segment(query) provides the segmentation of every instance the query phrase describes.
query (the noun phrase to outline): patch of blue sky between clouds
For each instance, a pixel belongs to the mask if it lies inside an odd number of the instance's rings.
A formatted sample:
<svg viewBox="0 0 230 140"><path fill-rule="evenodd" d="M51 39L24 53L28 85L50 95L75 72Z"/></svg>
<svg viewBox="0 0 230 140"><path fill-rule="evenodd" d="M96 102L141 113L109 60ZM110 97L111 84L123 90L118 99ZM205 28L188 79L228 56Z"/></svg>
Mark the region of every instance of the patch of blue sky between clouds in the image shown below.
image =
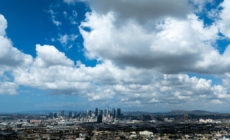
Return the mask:
<svg viewBox="0 0 230 140"><path fill-rule="evenodd" d="M222 0L215 0L205 3L204 7L201 11L197 12L196 11L196 15L200 18L198 19L203 20L204 24L204 27L211 26L213 23L214 25L215 19L212 18L214 17L210 17L210 11L216 10L215 11L215 12L217 15L219 11L220 12L222 9L222 7L218 6L224 1Z"/></svg>
<svg viewBox="0 0 230 140"><path fill-rule="evenodd" d="M220 54L223 54L224 53L226 48L230 45L230 39L222 34L223 33L219 33L219 39L217 39L214 45L214 47L218 50Z"/></svg>
<svg viewBox="0 0 230 140"><path fill-rule="evenodd" d="M219 13L224 9L219 5L224 1L222 0L214 0L210 2L208 2L206 3L203 10L196 13L196 14L199 18L199 20L202 20L204 25L204 27L208 27L214 24L217 24L215 23L218 19L219 21L219 16L218 18ZM225 50L230 44L230 39L222 34L220 31L218 35L220 37L214 42L213 43L213 47L217 49L221 55L222 54L223 54ZM218 17L214 17L210 16L211 13L209 12L213 11L216 15Z"/></svg>

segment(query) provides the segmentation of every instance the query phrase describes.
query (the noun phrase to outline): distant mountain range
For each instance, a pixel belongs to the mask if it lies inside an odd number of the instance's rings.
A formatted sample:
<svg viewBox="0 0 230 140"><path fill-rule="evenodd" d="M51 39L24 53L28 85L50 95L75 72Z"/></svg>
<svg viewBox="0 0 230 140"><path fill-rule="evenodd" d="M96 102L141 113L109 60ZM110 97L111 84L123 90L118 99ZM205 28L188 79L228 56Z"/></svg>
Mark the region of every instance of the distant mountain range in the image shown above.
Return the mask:
<svg viewBox="0 0 230 140"><path fill-rule="evenodd" d="M229 114L227 113L213 112L202 110L194 110L190 111L182 110L173 110L169 112L154 112L156 113L146 112L137 111L131 112L126 112L123 114L129 115L127 114L138 115L146 114L151 115L182 115L186 114L191 115L220 115Z"/></svg>
<svg viewBox="0 0 230 140"><path fill-rule="evenodd" d="M201 110L194 110L190 111L180 110L172 110L172 111L168 113L173 114L187 114L202 115L217 114L226 114L226 113L212 112Z"/></svg>

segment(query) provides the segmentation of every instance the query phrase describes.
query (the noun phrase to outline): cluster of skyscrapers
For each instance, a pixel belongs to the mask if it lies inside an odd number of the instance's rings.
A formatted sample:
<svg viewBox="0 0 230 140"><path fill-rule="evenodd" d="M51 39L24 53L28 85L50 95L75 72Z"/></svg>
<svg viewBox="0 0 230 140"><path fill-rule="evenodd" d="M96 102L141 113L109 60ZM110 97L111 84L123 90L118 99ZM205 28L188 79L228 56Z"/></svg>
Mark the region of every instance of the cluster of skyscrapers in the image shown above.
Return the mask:
<svg viewBox="0 0 230 140"><path fill-rule="evenodd" d="M49 113L49 117L51 118L55 117L54 118L60 117L64 117L65 116L64 111L65 110L62 110L57 113ZM68 114L69 119L70 118L75 117L78 115L77 112L72 112L71 110Z"/></svg>
<svg viewBox="0 0 230 140"><path fill-rule="evenodd" d="M109 110L109 108L104 109L104 110L96 108L95 107L95 111L87 110L86 115L84 112L82 115L82 113L72 112L73 111L68 112L68 117L70 118L74 118L78 116L78 117L85 116L87 118L93 117L94 118L96 117L98 123L101 123L103 118L103 117L110 119L108 118L113 119L120 117L122 117L121 110L120 108L115 109L114 107L112 110ZM67 117L67 114L64 113L64 110L62 110L57 113L49 113L49 116L50 118L65 117L63 116Z"/></svg>
<svg viewBox="0 0 230 140"><path fill-rule="evenodd" d="M115 109L114 107L111 112L109 109L110 108L106 108L104 111L97 108L95 108L95 113L94 111L95 116L97 116L101 115L105 117L111 117L116 118L120 116L121 116L121 109L119 108ZM87 111L87 115L90 115L91 116L93 112L91 111Z"/></svg>
<svg viewBox="0 0 230 140"><path fill-rule="evenodd" d="M117 108L117 111L114 107L111 112L109 109L110 108L106 108L104 111L97 108L95 108L95 112L94 113L97 118L97 122L100 123L102 122L103 115L105 117L111 117L115 119L116 118L121 116L122 115L121 113L121 109L119 108ZM87 111L87 115L91 115L90 116L92 115L92 111Z"/></svg>

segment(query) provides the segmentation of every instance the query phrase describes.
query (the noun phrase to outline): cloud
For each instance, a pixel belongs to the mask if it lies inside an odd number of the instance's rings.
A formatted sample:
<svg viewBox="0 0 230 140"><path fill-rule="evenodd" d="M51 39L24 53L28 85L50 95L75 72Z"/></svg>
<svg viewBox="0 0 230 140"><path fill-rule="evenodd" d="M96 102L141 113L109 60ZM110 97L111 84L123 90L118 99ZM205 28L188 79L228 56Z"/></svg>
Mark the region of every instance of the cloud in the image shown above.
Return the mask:
<svg viewBox="0 0 230 140"><path fill-rule="evenodd" d="M63 14L65 18L67 17L68 13L65 11L64 10Z"/></svg>
<svg viewBox="0 0 230 140"><path fill-rule="evenodd" d="M127 67L123 69L119 68L110 61L106 61L93 67L88 67L78 61L76 66L60 64L61 65L53 65L42 67L36 63L36 59L42 56L38 55L35 59L34 64L27 70L18 68L14 70L13 74L15 78L15 82L21 85L29 86L47 90L54 94L76 95L85 97L89 99L89 101L95 101L106 100L118 102L121 104L131 104L134 106L144 106L152 104L187 104L193 102L198 102L202 100L208 102L212 100L222 100L228 98L229 96L226 92L225 88L219 85L212 86L212 81L194 77L190 77L185 74L163 74L158 72L153 69L138 69L131 67ZM48 49L43 46L39 49L47 50ZM46 53L42 57L50 56L50 54ZM60 56L61 52L55 54L55 56Z"/></svg>
<svg viewBox="0 0 230 140"><path fill-rule="evenodd" d="M32 63L33 59L30 55L25 54L17 49L18 48L13 47L12 44L11 40L8 38L7 38L5 30L6 30L7 26L7 22L3 15L0 15L0 57L0 94L16 94L17 92L18 84L8 81L9 80L6 75L5 77L5 72L7 72L11 73L12 69L14 69L18 67L22 68L26 68L27 67Z"/></svg>
<svg viewBox="0 0 230 140"><path fill-rule="evenodd" d="M13 67L23 65L29 65L32 61L32 57L29 55L27 55L19 51L17 48L13 47L11 42L8 38L1 36L0 37L0 65L8 66Z"/></svg>
<svg viewBox="0 0 230 140"><path fill-rule="evenodd" d="M63 35L59 34L59 36L58 40L62 45L65 49L70 49L72 46L74 42L78 37L78 35L71 34L69 35L65 34Z"/></svg>
<svg viewBox="0 0 230 140"><path fill-rule="evenodd" d="M106 60L110 60L120 67L131 66L138 68L153 68L163 73L177 73L184 72L207 73L213 73L218 74L228 72L230 67L228 59L228 47L222 56L212 45L219 37L218 34L218 28L214 25L204 27L203 21L199 20L197 16L193 14L187 16L187 19L183 20L179 20L172 18L165 18L163 22L155 23L156 30L150 31L147 32L144 27L132 21L124 22L122 26L117 27L114 22L114 17L113 13L101 15L94 11L91 13L86 15L86 21L81 23L80 31L84 39L84 44L86 56L92 59ZM93 31L88 31L84 30L85 27L89 28Z"/></svg>
<svg viewBox="0 0 230 140"><path fill-rule="evenodd" d="M3 15L0 14L0 36L4 36L5 34L5 30L7 27L7 22Z"/></svg>
<svg viewBox="0 0 230 140"><path fill-rule="evenodd" d="M0 82L0 94L16 94L17 92L18 85L16 83L12 82Z"/></svg>
<svg viewBox="0 0 230 140"><path fill-rule="evenodd" d="M74 62L73 61L66 57L64 53L58 51L54 46L46 45L42 46L38 44L37 46L36 44L36 48L37 56L35 60L34 65L35 65L39 67L48 67L56 65L67 66L73 66L74 64Z"/></svg>
<svg viewBox="0 0 230 140"><path fill-rule="evenodd" d="M218 6L223 8L219 14L219 18L220 18L217 22L217 24L219 28L221 33L222 33L229 38L230 38L230 32L229 34L230 27L229 22L230 24L230 18L228 14L230 11L230 1L226 0L225 0L219 5L221 6Z"/></svg>
<svg viewBox="0 0 230 140"><path fill-rule="evenodd" d="M6 37L5 30L7 26L7 22L3 15L0 15L0 51L0 65L6 67L26 66L32 62L32 57L30 55L24 54L24 53L20 51L16 48L12 46L12 43L10 39Z"/></svg>
<svg viewBox="0 0 230 140"><path fill-rule="evenodd" d="M219 100L212 100L212 103L217 104L221 104L223 103Z"/></svg>
<svg viewBox="0 0 230 140"><path fill-rule="evenodd" d="M85 97L89 99L89 101L96 101L107 100L119 103L122 105L141 106L147 106L151 104L185 104L199 101L203 99L207 102L211 100L221 100L229 97L224 87L220 86L212 86L210 80L201 79L194 77L190 78L185 74L163 74L153 69L134 68L131 65L124 68L117 67L112 61L105 60L100 64L98 64L94 67L89 67L79 62L75 65L73 61L66 57L65 54L57 50L54 46L46 45L36 45L37 56L33 60L30 65L26 65L26 67L22 65L12 69L13 72L14 82L1 82L1 93L6 93L15 94L18 85L22 85L47 90L54 94L76 95Z"/></svg>
<svg viewBox="0 0 230 140"><path fill-rule="evenodd" d="M207 103L209 100L216 99L228 98L229 96L225 91L225 89L221 86L211 86L211 81L209 80L201 79L194 77L189 78L187 75L183 74L173 75L169 75L165 74L165 75L158 74L154 79L152 76L152 79L150 83L143 85L135 84L119 86L116 86L117 94L115 95L119 95L119 93L126 93L121 95L123 97L121 101L129 102L138 101L142 104L187 104L193 102L198 102L204 99Z"/></svg>
<svg viewBox="0 0 230 140"><path fill-rule="evenodd" d="M71 24L75 24L74 25L78 23L77 20L78 14L75 9L74 11L73 9L72 14L73 15L69 17L69 19L71 22Z"/></svg>
<svg viewBox="0 0 230 140"><path fill-rule="evenodd" d="M138 22L139 23L146 23L146 22L158 20L167 17L186 18L187 14L192 12L192 8L188 3L188 1L174 0L169 1L167 0L161 0L155 1L149 0L145 0L145 2L137 0L110 0L112 1L102 0L95 1L93 0L87 0L85 1L89 3L91 9L99 14L105 14L110 12L114 13L115 16L117 20L122 22L126 20L134 20Z"/></svg>
<svg viewBox="0 0 230 140"><path fill-rule="evenodd" d="M68 4L73 5L77 2L79 1L77 0L63 0L63 2Z"/></svg>
<svg viewBox="0 0 230 140"><path fill-rule="evenodd" d="M214 5L215 3L215 1L213 0L189 0L189 2L191 2L196 8L195 12L196 11L197 12L201 12L207 10L206 7L207 4Z"/></svg>
<svg viewBox="0 0 230 140"><path fill-rule="evenodd" d="M51 7L48 12L49 14L50 12L51 18L51 19L54 25L55 24L57 26L63 25L61 24L63 23L57 20L56 19L56 14L58 14L51 9L53 7Z"/></svg>

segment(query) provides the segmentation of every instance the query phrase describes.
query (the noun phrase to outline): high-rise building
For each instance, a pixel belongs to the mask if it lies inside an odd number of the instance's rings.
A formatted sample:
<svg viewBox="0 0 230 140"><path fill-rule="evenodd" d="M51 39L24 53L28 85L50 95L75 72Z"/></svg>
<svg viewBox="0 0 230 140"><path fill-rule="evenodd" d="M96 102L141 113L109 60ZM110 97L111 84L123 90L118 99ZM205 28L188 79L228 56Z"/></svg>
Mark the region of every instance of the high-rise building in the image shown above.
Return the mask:
<svg viewBox="0 0 230 140"><path fill-rule="evenodd" d="M117 116L118 118L121 114L121 109L119 108L117 108Z"/></svg>
<svg viewBox="0 0 230 140"><path fill-rule="evenodd" d="M98 108L96 108L95 111L95 116L98 116Z"/></svg>
<svg viewBox="0 0 230 140"><path fill-rule="evenodd" d="M90 109L88 113L90 113L87 115L92 116L92 111Z"/></svg>
<svg viewBox="0 0 230 140"><path fill-rule="evenodd" d="M58 112L57 116L60 116L58 117L63 116L64 116L64 110L62 110Z"/></svg>
<svg viewBox="0 0 230 140"><path fill-rule="evenodd" d="M72 115L73 118L77 117L77 112L74 112Z"/></svg>
<svg viewBox="0 0 230 140"><path fill-rule="evenodd" d="M70 110L69 114L69 118L73 117L72 116L72 112Z"/></svg>
<svg viewBox="0 0 230 140"><path fill-rule="evenodd" d="M112 111L113 118L116 118L116 109L114 107Z"/></svg>
<svg viewBox="0 0 230 140"><path fill-rule="evenodd" d="M188 114L184 114L184 121L188 121Z"/></svg>
<svg viewBox="0 0 230 140"><path fill-rule="evenodd" d="M103 110L100 110L100 115L103 115Z"/></svg>
<svg viewBox="0 0 230 140"><path fill-rule="evenodd" d="M98 115L97 119L97 123L102 123L102 121L103 115L101 114L99 115Z"/></svg>
<svg viewBox="0 0 230 140"><path fill-rule="evenodd" d="M53 116L53 113L49 113L49 118L53 118L54 114Z"/></svg>
<svg viewBox="0 0 230 140"><path fill-rule="evenodd" d="M54 118L57 118L57 113L54 113L53 117L54 115Z"/></svg>
<svg viewBox="0 0 230 140"><path fill-rule="evenodd" d="M104 112L104 116L107 117L108 115L108 109L105 109Z"/></svg>
<svg viewBox="0 0 230 140"><path fill-rule="evenodd" d="M57 114L58 118L59 117L61 116L61 112L60 110Z"/></svg>

